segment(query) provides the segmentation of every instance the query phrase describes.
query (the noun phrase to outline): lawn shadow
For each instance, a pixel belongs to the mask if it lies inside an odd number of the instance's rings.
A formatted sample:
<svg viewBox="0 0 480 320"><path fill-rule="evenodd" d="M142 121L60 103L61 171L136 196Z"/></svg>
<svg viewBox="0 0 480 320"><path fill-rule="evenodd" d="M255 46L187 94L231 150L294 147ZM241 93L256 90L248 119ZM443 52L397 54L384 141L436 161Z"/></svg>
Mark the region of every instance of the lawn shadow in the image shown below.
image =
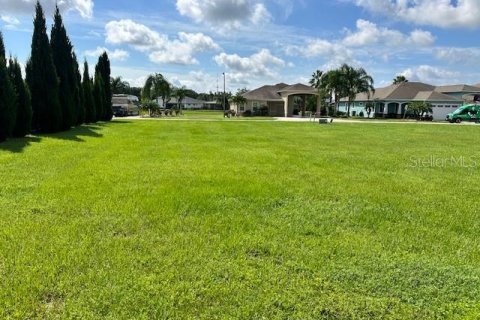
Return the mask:
<svg viewBox="0 0 480 320"><path fill-rule="evenodd" d="M54 139L71 141L78 142L86 142L82 137L87 137L100 138L104 135L96 131L102 130L103 124L89 124L73 128L70 130L53 134L44 134L38 135L42 137L46 137Z"/></svg>
<svg viewBox="0 0 480 320"><path fill-rule="evenodd" d="M9 151L13 153L20 153L24 151L24 149L34 143L38 143L41 142L42 138L38 136L37 136L30 135L23 138L16 138L10 139L2 143L0 143L0 150Z"/></svg>
<svg viewBox="0 0 480 320"><path fill-rule="evenodd" d="M82 137L102 138L103 134L99 133L104 127L114 125L129 124L133 122L126 120L114 120L110 122L102 122L91 124L85 124L81 126L70 129L72 130L51 134L38 134L32 135L22 138L15 138L7 140L6 142L0 143L0 150L9 151L15 153L20 153L33 143L38 143L44 138L48 138L78 142L86 142Z"/></svg>

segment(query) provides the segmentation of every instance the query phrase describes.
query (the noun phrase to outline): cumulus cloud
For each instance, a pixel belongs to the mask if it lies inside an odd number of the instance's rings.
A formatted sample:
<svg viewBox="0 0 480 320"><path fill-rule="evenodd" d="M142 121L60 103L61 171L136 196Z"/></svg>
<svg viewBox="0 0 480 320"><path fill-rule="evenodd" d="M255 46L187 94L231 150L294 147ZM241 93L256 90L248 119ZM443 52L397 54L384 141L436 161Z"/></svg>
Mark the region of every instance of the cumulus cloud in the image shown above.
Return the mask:
<svg viewBox="0 0 480 320"><path fill-rule="evenodd" d="M414 30L408 35L404 34L400 31L378 26L374 23L365 20L359 19L356 24L357 28L356 32L349 32L348 35L344 38L343 43L347 46L365 46L375 44L380 44L390 46L404 46L408 45L423 46L428 46L434 44L435 38L430 32L421 30Z"/></svg>
<svg viewBox="0 0 480 320"><path fill-rule="evenodd" d="M56 3L58 3L60 10L65 11L76 10L83 18L91 18L93 14L94 3L93 0L44 0L40 2L47 14L53 11ZM32 15L34 12L34 7L37 0L0 0L0 8L2 8L2 13L7 14L25 14Z"/></svg>
<svg viewBox="0 0 480 320"><path fill-rule="evenodd" d="M239 27L246 23L260 24L271 20L271 16L264 4L256 0L177 0L176 5L178 12L182 15L193 19L195 22L218 26L229 29Z"/></svg>
<svg viewBox="0 0 480 320"><path fill-rule="evenodd" d="M98 57L106 51L108 55L111 60L113 60L124 61L129 58L130 55L128 51L117 49L112 51L104 47L97 47L96 49L92 50L88 50L84 52L85 56L94 57Z"/></svg>
<svg viewBox="0 0 480 320"><path fill-rule="evenodd" d="M480 48L475 47L467 48L459 48L452 47L448 48L438 48L435 53L436 58L447 62L451 64L465 64L465 65L478 63L480 60Z"/></svg>
<svg viewBox="0 0 480 320"><path fill-rule="evenodd" d="M258 52L248 57L242 57L236 54L230 54L222 53L214 57L215 62L219 65L239 73L238 76L247 75L261 77L273 77L275 74L273 70L278 67L282 67L286 65L285 61L271 54L271 52L267 49L262 49Z"/></svg>
<svg viewBox="0 0 480 320"><path fill-rule="evenodd" d="M453 71L427 65L423 65L407 69L400 73L411 81L419 81L427 83L437 84L441 84L456 83L460 82L461 74L460 72Z"/></svg>
<svg viewBox="0 0 480 320"><path fill-rule="evenodd" d="M112 21L106 24L106 42L117 45L126 44L131 46L137 50L147 53L151 61L157 63L179 64L184 65L197 64L198 60L193 56L197 53L220 49L219 45L215 43L213 39L201 33L192 33L178 32L178 39L170 40L168 36L157 32L142 24L137 23L131 20L120 20L118 21Z"/></svg>
<svg viewBox="0 0 480 320"><path fill-rule="evenodd" d="M431 25L446 28L457 27L476 28L480 27L480 1L476 0L459 0L455 1L445 0L417 0L413 1L401 0L352 0L359 6L367 9L372 12L382 14L387 14L405 21L422 25Z"/></svg>

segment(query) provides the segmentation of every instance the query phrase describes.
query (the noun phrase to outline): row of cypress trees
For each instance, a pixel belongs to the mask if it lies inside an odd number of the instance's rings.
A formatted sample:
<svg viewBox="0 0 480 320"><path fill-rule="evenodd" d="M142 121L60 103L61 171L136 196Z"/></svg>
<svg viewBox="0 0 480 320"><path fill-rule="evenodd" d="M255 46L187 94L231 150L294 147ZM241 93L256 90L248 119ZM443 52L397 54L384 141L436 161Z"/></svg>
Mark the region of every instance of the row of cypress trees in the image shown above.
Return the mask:
<svg viewBox="0 0 480 320"><path fill-rule="evenodd" d="M37 0L30 57L26 65L26 77L24 82L20 65L16 59L10 58L7 65L2 34L0 32L0 142L5 140L9 137L23 137L31 132L52 133L66 130L84 123L94 123L100 121L110 121L113 117L111 89L110 84L110 62L106 52L101 55L95 68L95 79L90 78L88 64L85 60L83 78L80 73L78 62L71 42L68 36L58 6L55 11L51 35L49 40L46 29L46 22L42 7Z"/></svg>

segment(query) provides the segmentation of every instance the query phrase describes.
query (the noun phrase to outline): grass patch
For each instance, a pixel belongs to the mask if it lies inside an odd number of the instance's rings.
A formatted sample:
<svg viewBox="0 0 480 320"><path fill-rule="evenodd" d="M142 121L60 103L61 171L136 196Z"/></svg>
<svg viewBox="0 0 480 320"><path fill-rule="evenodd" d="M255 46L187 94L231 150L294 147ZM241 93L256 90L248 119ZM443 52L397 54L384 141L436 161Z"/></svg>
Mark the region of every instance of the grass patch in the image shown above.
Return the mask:
<svg viewBox="0 0 480 320"><path fill-rule="evenodd" d="M471 146L480 134L475 126L441 126L382 124L349 124L322 126L306 123L231 121L121 121L82 127L66 133L12 140L0 146L0 318L150 319L154 318L243 319L436 319L451 318L474 319L480 317L480 221L476 193L480 189L479 168L471 161L480 161L480 150ZM448 159L465 157L465 168L456 162L444 162L442 166L428 165L429 159Z"/></svg>

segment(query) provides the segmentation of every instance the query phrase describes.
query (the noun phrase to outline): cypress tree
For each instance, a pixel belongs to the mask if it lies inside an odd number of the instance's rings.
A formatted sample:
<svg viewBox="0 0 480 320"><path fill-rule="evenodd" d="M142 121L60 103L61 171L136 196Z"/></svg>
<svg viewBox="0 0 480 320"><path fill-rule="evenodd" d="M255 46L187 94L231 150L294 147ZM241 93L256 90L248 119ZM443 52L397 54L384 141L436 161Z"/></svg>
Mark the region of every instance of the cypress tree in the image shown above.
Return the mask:
<svg viewBox="0 0 480 320"><path fill-rule="evenodd" d="M75 124L78 125L85 123L85 109L83 92L82 87L82 81L77 58L74 52L72 53L73 63L73 69L75 78L74 81L75 82L74 89L74 94L76 110L76 115L77 115Z"/></svg>
<svg viewBox="0 0 480 320"><path fill-rule="evenodd" d="M95 76L93 93L94 101L96 112L96 121L101 121L106 118L105 117L105 102L104 83L101 74L97 73Z"/></svg>
<svg viewBox="0 0 480 320"><path fill-rule="evenodd" d="M92 83L91 79L89 75L89 68L88 63L85 59L84 65L84 69L82 87L83 96L85 109L85 123L96 123L96 112L94 100L93 96Z"/></svg>
<svg viewBox="0 0 480 320"><path fill-rule="evenodd" d="M32 123L33 129L42 132L50 133L60 131L62 127L62 111L59 100L59 85L48 37L46 30L46 23L42 7L37 0L36 7L36 15L34 21L34 30L32 38L31 55L27 63L26 71L26 79L30 90L32 101L33 119Z"/></svg>
<svg viewBox="0 0 480 320"><path fill-rule="evenodd" d="M62 130L69 130L73 125L77 124L77 107L75 94L76 78L74 71L73 51L73 47L68 37L58 6L56 6L54 17L54 24L51 31L50 45L52 50L52 55L57 74L59 81L59 92L61 92L59 99L62 110Z"/></svg>
<svg viewBox="0 0 480 320"><path fill-rule="evenodd" d="M5 55L5 50L2 33L0 33L0 142L5 141L12 133L15 123L15 115L16 97L15 90L9 76L6 64Z"/></svg>
<svg viewBox="0 0 480 320"><path fill-rule="evenodd" d="M17 59L10 58L9 63L8 71L12 82L16 92L16 118L14 127L12 135L15 137L23 137L30 133L31 127L32 116L31 99L28 87L22 77L21 67Z"/></svg>
<svg viewBox="0 0 480 320"><path fill-rule="evenodd" d="M110 61L107 53L105 51L99 58L98 62L95 69L96 74L100 74L102 79L103 85L104 98L103 107L103 112L101 120L105 121L109 121L113 118L112 99L112 92L111 85L110 81L111 73Z"/></svg>

